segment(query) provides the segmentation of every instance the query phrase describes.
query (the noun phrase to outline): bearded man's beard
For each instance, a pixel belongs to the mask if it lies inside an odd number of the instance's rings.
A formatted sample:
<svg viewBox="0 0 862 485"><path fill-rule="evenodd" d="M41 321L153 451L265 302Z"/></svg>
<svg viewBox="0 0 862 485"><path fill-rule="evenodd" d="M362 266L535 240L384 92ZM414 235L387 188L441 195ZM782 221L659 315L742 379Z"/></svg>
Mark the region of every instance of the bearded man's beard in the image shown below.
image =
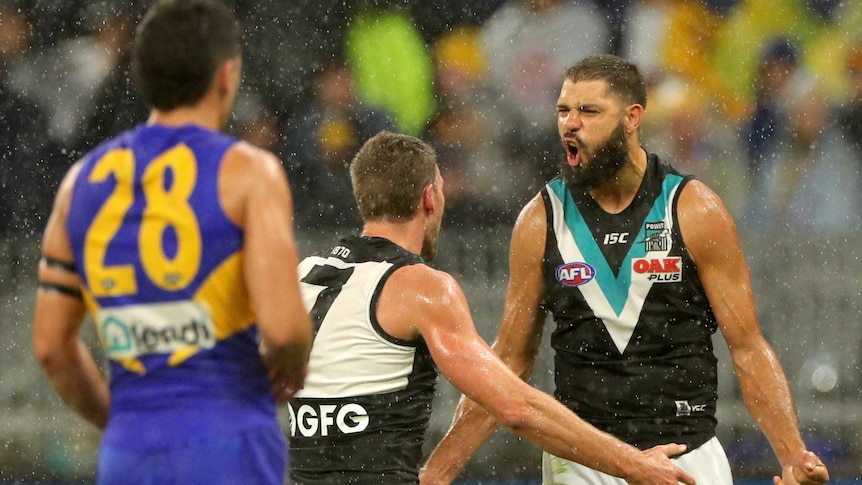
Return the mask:
<svg viewBox="0 0 862 485"><path fill-rule="evenodd" d="M612 179L629 160L628 149L623 123L620 122L606 143L596 148L587 161L577 166L569 166L564 159L562 171L568 183L575 187L587 190L593 189ZM589 149L588 145L581 144L581 149Z"/></svg>

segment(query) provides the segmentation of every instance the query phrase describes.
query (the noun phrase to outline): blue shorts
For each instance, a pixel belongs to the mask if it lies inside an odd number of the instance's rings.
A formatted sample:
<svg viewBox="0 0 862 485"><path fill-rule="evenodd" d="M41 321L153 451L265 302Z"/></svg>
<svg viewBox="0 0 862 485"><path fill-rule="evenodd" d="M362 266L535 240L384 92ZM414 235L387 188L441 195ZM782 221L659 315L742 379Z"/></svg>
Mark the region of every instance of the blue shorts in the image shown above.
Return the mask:
<svg viewBox="0 0 862 485"><path fill-rule="evenodd" d="M277 428L257 428L226 435L217 434L188 441L181 446L148 450L128 449L102 444L99 452L96 481L96 485L234 485L238 484L261 485L283 485L286 474L287 452L283 433Z"/></svg>

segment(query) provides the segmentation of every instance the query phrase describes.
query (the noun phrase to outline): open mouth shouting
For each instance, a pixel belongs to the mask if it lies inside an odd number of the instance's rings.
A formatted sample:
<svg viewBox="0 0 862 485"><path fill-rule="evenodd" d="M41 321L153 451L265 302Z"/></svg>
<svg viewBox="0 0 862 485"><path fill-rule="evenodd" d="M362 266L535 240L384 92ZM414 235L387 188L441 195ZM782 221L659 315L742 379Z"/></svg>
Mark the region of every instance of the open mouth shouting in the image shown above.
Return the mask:
<svg viewBox="0 0 862 485"><path fill-rule="evenodd" d="M566 150L567 154L567 164L572 167L579 166L581 162L580 150L578 146L578 142L574 139L564 139L563 144Z"/></svg>

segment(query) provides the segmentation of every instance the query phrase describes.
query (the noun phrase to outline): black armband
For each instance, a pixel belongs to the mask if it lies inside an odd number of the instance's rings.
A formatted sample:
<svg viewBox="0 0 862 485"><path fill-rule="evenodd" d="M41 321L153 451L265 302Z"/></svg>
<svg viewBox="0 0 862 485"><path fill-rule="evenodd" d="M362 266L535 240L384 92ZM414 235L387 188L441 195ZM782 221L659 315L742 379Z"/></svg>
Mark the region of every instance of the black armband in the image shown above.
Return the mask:
<svg viewBox="0 0 862 485"><path fill-rule="evenodd" d="M70 296L79 300L83 299L81 290L72 286L54 283L39 281L38 284L38 288L48 291L53 291L61 293L65 295Z"/></svg>
<svg viewBox="0 0 862 485"><path fill-rule="evenodd" d="M50 267L61 269L68 272L76 273L76 266L74 262L67 262L42 254L41 261Z"/></svg>

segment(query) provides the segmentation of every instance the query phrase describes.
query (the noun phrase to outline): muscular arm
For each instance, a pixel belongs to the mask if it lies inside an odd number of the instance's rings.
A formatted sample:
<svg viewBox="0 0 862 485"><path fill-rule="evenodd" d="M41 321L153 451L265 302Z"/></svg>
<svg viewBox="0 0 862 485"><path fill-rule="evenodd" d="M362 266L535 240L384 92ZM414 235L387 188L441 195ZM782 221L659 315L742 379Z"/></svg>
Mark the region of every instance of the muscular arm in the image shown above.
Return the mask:
<svg viewBox="0 0 862 485"><path fill-rule="evenodd" d="M465 299L454 281L448 283L439 306L445 313L431 313L433 320L419 319L419 329L428 344L436 363L452 384L464 393L452 426L423 469L423 483L450 483L472 454L491 433L498 422L516 434L531 441L541 448L556 455L628 480L632 483L693 483L689 477L676 469L665 456L647 457L628 445L586 423L551 396L535 389L523 381L531 374L540 341L545 314L539 307L542 291L541 260L544 246L545 216L542 201L537 196L523 211L515 227L510 254L511 275L500 334L493 348L502 359L498 359L475 333Z"/></svg>
<svg viewBox="0 0 862 485"><path fill-rule="evenodd" d="M775 353L761 333L757 319L749 272L733 220L717 195L700 182L695 181L687 185L680 196L679 207L680 226L686 245L698 268L698 272L720 328L729 348L734 368L739 380L745 405L769 441L782 467L792 466L803 467L803 461L811 461L811 456L805 454L805 445L799 431L796 413L787 380ZM809 483L822 483L821 476L817 471Z"/></svg>
<svg viewBox="0 0 862 485"><path fill-rule="evenodd" d="M245 244L243 251L245 279L262 337L262 351L264 360L271 368L271 378L275 379L283 389L274 389L280 402L289 399L303 384L312 338L311 324L300 297L296 269L298 258L293 232L292 202L287 180L280 162L268 152L240 143L233 148L225 160L219 180L220 195L227 214L238 224L244 228Z"/></svg>
<svg viewBox="0 0 862 485"><path fill-rule="evenodd" d="M510 277L504 306L502 324L493 348L505 364L524 380L528 379L532 372L541 339L545 314L540 308L542 288L541 260L545 241L545 214L541 197L537 196L524 208L516 222L510 247ZM422 471L423 476L439 478L443 484L454 479L481 445L493 432L497 424L493 416L465 394L456 408L450 429L432 453Z"/></svg>
<svg viewBox="0 0 862 485"><path fill-rule="evenodd" d="M71 408L87 420L102 430L107 422L110 399L108 385L88 348L78 336L86 311L83 301L78 297L69 294L62 289L81 291L81 282L76 273L55 265L49 265L42 261L38 269L38 282L46 284L37 290L34 313L33 346L36 357L56 391ZM77 164L67 175L60 187L42 239L42 254L55 260L67 263L74 263L74 256L65 227L71 194L71 188L79 168Z"/></svg>

